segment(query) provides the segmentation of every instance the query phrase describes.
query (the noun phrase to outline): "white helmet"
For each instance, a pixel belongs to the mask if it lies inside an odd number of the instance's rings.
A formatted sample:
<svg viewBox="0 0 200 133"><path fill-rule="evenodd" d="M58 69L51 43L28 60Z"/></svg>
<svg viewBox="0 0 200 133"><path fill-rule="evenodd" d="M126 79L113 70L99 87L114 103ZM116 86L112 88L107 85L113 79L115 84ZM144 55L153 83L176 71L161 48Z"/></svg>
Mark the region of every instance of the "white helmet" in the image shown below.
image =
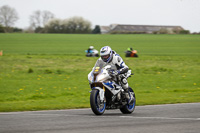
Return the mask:
<svg viewBox="0 0 200 133"><path fill-rule="evenodd" d="M101 48L100 53L101 58L103 61L108 63L109 62L112 60L112 56L113 54L112 50L109 46L105 46Z"/></svg>
<svg viewBox="0 0 200 133"><path fill-rule="evenodd" d="M94 47L92 46L88 47L91 49L94 49Z"/></svg>

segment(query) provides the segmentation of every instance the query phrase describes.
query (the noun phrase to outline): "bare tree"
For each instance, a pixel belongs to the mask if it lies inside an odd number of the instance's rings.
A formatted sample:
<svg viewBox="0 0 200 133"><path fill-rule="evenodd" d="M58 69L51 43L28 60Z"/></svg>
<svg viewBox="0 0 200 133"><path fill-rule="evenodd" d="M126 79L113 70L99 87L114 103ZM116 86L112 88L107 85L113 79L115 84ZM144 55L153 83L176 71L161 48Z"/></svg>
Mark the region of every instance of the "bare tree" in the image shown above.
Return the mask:
<svg viewBox="0 0 200 133"><path fill-rule="evenodd" d="M38 10L34 12L30 17L30 23L31 27L36 28L40 27L44 27L47 22L51 19L54 18L54 14L49 11L42 11Z"/></svg>
<svg viewBox="0 0 200 133"><path fill-rule="evenodd" d="M1 7L0 8L0 24L2 24L5 28L4 27L5 32L9 32L10 27L14 25L14 24L19 18L17 13L15 9L8 6L9 5L5 5Z"/></svg>
<svg viewBox="0 0 200 133"><path fill-rule="evenodd" d="M30 23L33 28L40 27L41 27L41 11L37 10L39 11L35 11L33 14L33 15L30 16Z"/></svg>
<svg viewBox="0 0 200 133"><path fill-rule="evenodd" d="M47 24L48 21L54 18L54 14L48 11L43 11L42 16L43 25L44 27L46 23Z"/></svg>

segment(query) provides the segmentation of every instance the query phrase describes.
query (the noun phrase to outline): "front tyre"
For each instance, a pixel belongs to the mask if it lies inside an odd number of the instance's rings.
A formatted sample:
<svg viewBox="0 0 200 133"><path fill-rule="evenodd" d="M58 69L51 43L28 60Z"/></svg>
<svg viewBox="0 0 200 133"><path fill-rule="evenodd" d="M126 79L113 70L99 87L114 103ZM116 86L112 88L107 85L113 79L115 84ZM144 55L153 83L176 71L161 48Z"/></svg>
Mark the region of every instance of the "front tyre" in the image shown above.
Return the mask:
<svg viewBox="0 0 200 133"><path fill-rule="evenodd" d="M132 104L128 104L124 105L121 109L120 107L120 111L124 114L131 114L135 109L136 99L135 94L131 87L129 87L129 92L133 95L134 99L133 103Z"/></svg>
<svg viewBox="0 0 200 133"><path fill-rule="evenodd" d="M106 104L107 103L103 102L100 101L99 90L93 89L95 90L92 90L90 97L90 104L91 108L94 113L94 114L98 115L102 115L105 111Z"/></svg>

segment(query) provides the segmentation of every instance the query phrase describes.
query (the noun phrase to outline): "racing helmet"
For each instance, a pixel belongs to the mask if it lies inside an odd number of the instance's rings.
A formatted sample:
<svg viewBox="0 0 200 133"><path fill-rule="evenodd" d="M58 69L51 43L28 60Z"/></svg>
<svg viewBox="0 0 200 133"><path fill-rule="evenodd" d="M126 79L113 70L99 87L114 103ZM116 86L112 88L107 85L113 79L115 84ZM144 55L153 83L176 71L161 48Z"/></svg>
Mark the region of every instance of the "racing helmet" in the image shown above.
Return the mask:
<svg viewBox="0 0 200 133"><path fill-rule="evenodd" d="M88 48L93 49L94 49L94 46L91 46Z"/></svg>
<svg viewBox="0 0 200 133"><path fill-rule="evenodd" d="M101 48L100 53L101 58L103 61L108 63L109 62L112 60L113 53L111 48L109 46L105 46Z"/></svg>

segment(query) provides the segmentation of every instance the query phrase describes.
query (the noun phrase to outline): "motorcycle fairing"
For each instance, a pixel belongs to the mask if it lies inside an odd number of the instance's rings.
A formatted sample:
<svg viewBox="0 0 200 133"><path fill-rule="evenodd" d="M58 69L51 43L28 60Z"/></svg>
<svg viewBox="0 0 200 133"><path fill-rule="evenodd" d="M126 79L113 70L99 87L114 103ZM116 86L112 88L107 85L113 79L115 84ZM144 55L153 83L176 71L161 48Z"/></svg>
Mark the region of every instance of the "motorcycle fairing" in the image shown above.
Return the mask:
<svg viewBox="0 0 200 133"><path fill-rule="evenodd" d="M115 95L122 89L120 89L116 90L116 87L114 86L118 86L120 85L118 85L114 82L109 81L107 82L103 82L103 85L107 88ZM121 88L122 87L120 87L120 88Z"/></svg>

